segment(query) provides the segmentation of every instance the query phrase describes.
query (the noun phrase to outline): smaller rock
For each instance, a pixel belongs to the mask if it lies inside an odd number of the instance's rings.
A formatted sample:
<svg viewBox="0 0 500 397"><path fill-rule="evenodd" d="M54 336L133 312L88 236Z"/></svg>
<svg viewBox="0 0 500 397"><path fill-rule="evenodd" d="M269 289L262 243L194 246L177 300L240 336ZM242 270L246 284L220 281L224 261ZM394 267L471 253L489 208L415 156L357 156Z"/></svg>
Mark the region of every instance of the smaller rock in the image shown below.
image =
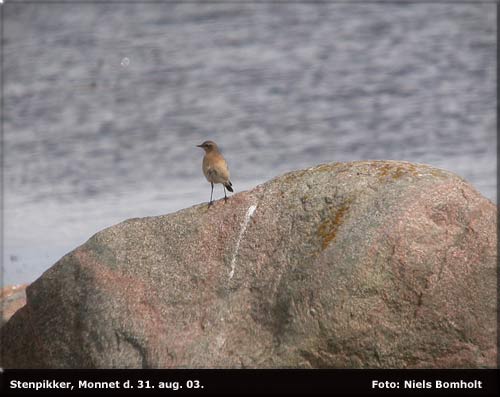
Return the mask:
<svg viewBox="0 0 500 397"><path fill-rule="evenodd" d="M20 285L8 286L2 289L0 295L0 307L2 307L2 314L0 326L2 326L11 318L14 313L26 304L26 293L25 291L28 284L22 284Z"/></svg>

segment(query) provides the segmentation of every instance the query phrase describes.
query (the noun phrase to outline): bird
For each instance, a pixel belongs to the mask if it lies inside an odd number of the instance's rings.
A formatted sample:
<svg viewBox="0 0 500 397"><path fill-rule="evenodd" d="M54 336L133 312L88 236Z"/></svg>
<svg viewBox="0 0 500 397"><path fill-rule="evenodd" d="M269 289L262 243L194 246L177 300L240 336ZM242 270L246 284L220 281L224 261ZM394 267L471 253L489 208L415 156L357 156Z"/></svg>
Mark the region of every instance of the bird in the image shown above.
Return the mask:
<svg viewBox="0 0 500 397"><path fill-rule="evenodd" d="M230 173L226 161L220 152L216 143L210 140L208 140L197 146L204 149L205 153L202 164L202 169L206 178L211 184L211 193L210 200L208 207L212 204L212 200L214 185L218 183L222 184L224 188L225 202L227 201L226 189L234 193L230 177Z"/></svg>

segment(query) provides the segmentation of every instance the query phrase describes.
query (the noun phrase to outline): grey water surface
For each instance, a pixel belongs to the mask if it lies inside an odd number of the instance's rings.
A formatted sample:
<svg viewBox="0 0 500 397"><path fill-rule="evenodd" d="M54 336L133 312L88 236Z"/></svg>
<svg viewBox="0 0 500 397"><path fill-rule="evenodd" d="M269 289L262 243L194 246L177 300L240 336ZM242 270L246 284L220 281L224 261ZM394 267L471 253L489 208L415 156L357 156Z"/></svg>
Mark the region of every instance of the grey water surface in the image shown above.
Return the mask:
<svg viewBox="0 0 500 397"><path fill-rule="evenodd" d="M224 3L121 3L81 4L45 3L3 4L4 150L3 169L4 284L32 282L61 257L100 230L128 218L165 214L209 200L210 187L201 173L202 150L194 146L209 138L218 142L229 164L236 193L288 171L333 161L391 159L430 164L457 173L473 184L484 195L496 203L496 4L275 3L228 2ZM217 198L224 196L220 185L214 190Z"/></svg>

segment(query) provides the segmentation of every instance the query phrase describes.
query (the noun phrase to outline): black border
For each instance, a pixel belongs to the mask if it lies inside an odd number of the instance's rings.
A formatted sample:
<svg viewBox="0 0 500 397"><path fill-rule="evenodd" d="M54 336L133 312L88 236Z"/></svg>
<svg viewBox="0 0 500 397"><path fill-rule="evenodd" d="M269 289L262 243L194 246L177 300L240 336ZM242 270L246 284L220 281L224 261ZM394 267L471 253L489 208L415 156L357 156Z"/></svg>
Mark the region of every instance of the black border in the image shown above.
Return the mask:
<svg viewBox="0 0 500 397"><path fill-rule="evenodd" d="M59 381L69 381L76 385L81 380L93 382L117 382L121 385L128 380L137 386L139 381L149 381L151 386L163 381L178 382L185 386L179 390L153 388L145 389L113 389L105 388L73 390L69 395L80 395L89 393L122 395L127 394L186 394L207 395L211 394L252 395L277 394L290 395L419 395L441 395L495 396L499 394L500 357L497 353L497 369L491 369L271 369L167 369L145 370L115 369L77 369L65 370L33 369L29 370L9 369L0 369L0 392L4 395L68 395L68 390L48 387L36 391L31 388L13 389L11 380L24 382ZM3 9L7 3L18 4L92 4L185 3L200 3L200 0L60 0L5 0L0 6L0 188L0 257L1 267L0 286L4 286L3 270L4 264L4 144L4 14ZM252 0L209 0L205 3L284 3L403 4L437 3L446 4L496 4L497 40L496 52L497 58L497 201L500 191L498 184L498 154L500 150L498 116L500 109L498 98L500 97L498 61L500 57L499 43L500 39L499 23L500 11L498 0L440 0L436 1L428 0L350 0ZM480 381L484 387L473 389L438 389L434 387L437 380L446 381ZM372 380L395 382L400 388L372 388ZM419 384L432 387L404 388L404 381L425 382ZM198 380L204 388L187 388L187 380ZM500 218L497 214L497 241L500 234ZM500 336L497 323L497 352L500 345ZM500 284L500 273L497 266L497 291ZM500 319L500 310L497 304L497 320ZM497 246L497 253L500 254L500 242ZM4 348L0 346L0 356Z"/></svg>

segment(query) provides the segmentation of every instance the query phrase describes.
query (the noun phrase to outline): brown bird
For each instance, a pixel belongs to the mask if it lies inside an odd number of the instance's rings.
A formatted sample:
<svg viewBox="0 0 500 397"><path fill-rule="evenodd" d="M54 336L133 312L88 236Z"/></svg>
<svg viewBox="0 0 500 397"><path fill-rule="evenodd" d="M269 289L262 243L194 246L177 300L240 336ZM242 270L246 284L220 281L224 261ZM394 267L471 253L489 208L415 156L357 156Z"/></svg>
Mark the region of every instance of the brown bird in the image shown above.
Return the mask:
<svg viewBox="0 0 500 397"><path fill-rule="evenodd" d="M203 148L205 152L202 165L203 172L206 178L211 184L211 197L208 206L212 205L213 188L214 190L214 183L221 183L223 186L225 195L224 200L227 201L226 188L231 192L233 192L232 184L229 178L230 178L229 170L226 161L220 152L216 143L212 141L208 140L197 146Z"/></svg>

